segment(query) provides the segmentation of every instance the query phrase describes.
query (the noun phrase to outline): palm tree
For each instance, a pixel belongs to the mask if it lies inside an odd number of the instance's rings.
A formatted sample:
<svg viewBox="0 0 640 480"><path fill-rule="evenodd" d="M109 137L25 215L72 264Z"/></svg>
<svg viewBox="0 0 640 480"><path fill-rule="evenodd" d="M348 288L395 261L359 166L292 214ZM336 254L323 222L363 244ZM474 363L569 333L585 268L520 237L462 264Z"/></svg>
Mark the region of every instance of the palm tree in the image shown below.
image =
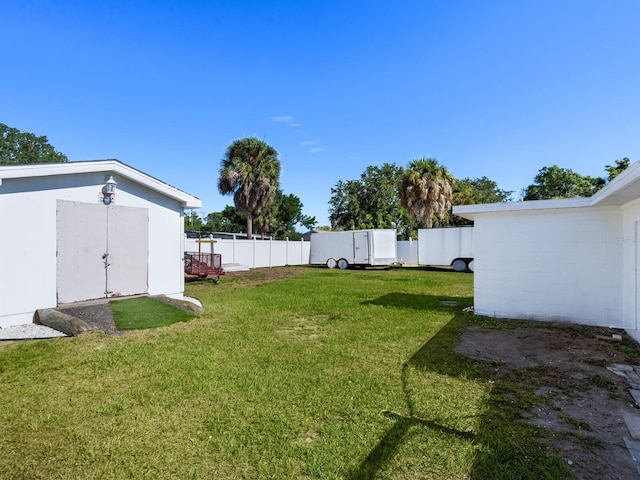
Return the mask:
<svg viewBox="0 0 640 480"><path fill-rule="evenodd" d="M419 225L430 229L433 225L433 215L443 219L451 205L453 193L452 186L456 179L448 172L445 166L439 164L436 159L424 157L412 160L401 176L399 189L401 205Z"/></svg>
<svg viewBox="0 0 640 480"><path fill-rule="evenodd" d="M280 165L277 151L265 142L254 137L235 140L227 149L225 156L222 160L218 185L220 193L224 195L234 193L234 203L237 210L245 214L247 218L247 238L252 239L253 221L254 217L260 214L263 210L272 200L279 185Z"/></svg>

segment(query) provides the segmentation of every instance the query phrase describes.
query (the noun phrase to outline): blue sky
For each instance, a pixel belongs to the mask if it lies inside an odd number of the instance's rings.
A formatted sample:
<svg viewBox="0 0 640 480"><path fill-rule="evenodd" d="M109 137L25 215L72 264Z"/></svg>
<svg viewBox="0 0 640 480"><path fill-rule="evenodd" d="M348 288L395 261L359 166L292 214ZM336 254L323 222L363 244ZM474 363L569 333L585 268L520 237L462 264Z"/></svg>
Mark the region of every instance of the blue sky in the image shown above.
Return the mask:
<svg viewBox="0 0 640 480"><path fill-rule="evenodd" d="M217 175L227 145L244 136L257 136L275 147L280 155L282 189L301 198L305 212L327 225L330 190L338 180L357 179L367 166L388 162L403 166L422 155L438 158L458 178L487 176L504 189L518 192L531 183L540 168L555 164L587 175L604 176L604 166L624 157L640 160L640 4L637 0L439 1L152 1L57 1L3 0L1 10L2 73L0 77L0 123L48 137L55 148L74 160L115 158L203 199L203 214L220 210L234 201L217 193Z"/></svg>

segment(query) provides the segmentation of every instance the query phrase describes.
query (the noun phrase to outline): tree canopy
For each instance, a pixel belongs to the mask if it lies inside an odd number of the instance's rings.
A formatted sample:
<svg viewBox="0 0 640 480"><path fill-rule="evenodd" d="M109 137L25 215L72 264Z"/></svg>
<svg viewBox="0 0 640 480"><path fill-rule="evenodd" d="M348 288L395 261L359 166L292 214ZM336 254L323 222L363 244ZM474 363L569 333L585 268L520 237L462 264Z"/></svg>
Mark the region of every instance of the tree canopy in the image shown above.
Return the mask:
<svg viewBox="0 0 640 480"><path fill-rule="evenodd" d="M423 157L411 161L407 168L402 173L400 183L400 201L402 206L419 225L428 228L433 227L433 216L444 219L452 204L454 178L443 165L439 164L436 159Z"/></svg>
<svg viewBox="0 0 640 480"><path fill-rule="evenodd" d="M271 236L277 239L285 239L298 240L303 236L296 230L295 225L301 225L308 229L313 229L316 223L315 217L302 214L303 204L295 194L285 194L278 188L271 204L264 209L262 213L254 217L254 228L257 233ZM245 230L247 223L247 216L228 204L222 211L209 213L203 219L194 212L185 217L185 230L195 230L203 233L210 232L222 232L239 233Z"/></svg>
<svg viewBox="0 0 640 480"><path fill-rule="evenodd" d="M196 212L192 210L192 211L184 216L184 227L185 231L199 231L203 230L203 223L202 219Z"/></svg>
<svg viewBox="0 0 640 480"><path fill-rule="evenodd" d="M304 215L302 212L303 205L299 197L293 194L285 194L280 188L276 192L274 200L260 215L255 218L256 230L262 234L269 234L279 239L285 238L298 239L302 236L295 229L295 225L299 224L308 229L312 229L317 224L315 217Z"/></svg>
<svg viewBox="0 0 640 480"><path fill-rule="evenodd" d="M612 180L625 170L625 169L629 167L630 163L630 159L627 157L625 157L621 160L616 160L614 165L606 165L605 170L608 176L608 181Z"/></svg>
<svg viewBox="0 0 640 480"><path fill-rule="evenodd" d="M484 176L479 178L464 178L456 181L453 186L453 198L452 203L455 205L465 205L506 202L511 201L513 192L500 189L495 181ZM451 214L442 222L448 225L468 225L474 223L469 220Z"/></svg>
<svg viewBox="0 0 640 480"><path fill-rule="evenodd" d="M556 165L548 167L543 167L534 178L534 183L525 188L523 198L523 200L537 200L567 198L582 197L588 197L592 195L605 185L606 181L600 177L583 176L570 169L562 168Z"/></svg>
<svg viewBox="0 0 640 480"><path fill-rule="evenodd" d="M234 141L228 148L221 164L218 186L220 193L224 195L233 193L235 207L247 217L247 239L252 238L254 217L260 215L267 206L272 202L279 184L280 164L277 151L265 142L255 137L250 137Z"/></svg>
<svg viewBox="0 0 640 480"><path fill-rule="evenodd" d="M63 154L55 150L53 146L49 144L46 136L37 136L33 133L23 132L15 128L10 127L0 122L0 165L28 164L49 163L59 163L68 161L67 157Z"/></svg>
<svg viewBox="0 0 640 480"><path fill-rule="evenodd" d="M203 233L220 232L241 233L246 227L246 216L240 213L232 206L227 205L222 211L209 213L203 218L196 213L192 211L189 215L185 215L185 230L190 231L195 231Z"/></svg>
<svg viewBox="0 0 640 480"><path fill-rule="evenodd" d="M495 181L491 180L485 176L478 178L465 178L457 180L453 187L453 203L456 205L464 205L507 202L511 200L513 192L500 189Z"/></svg>
<svg viewBox="0 0 640 480"><path fill-rule="evenodd" d="M523 192L523 200L537 200L582 197L590 197L612 180L629 166L630 162L629 158L625 157L620 160L616 160L614 165L606 165L604 168L607 174L607 178L586 176L577 173L570 169L562 168L556 165L548 167L543 167L534 178L534 183L525 188Z"/></svg>
<svg viewBox="0 0 640 480"><path fill-rule="evenodd" d="M345 230L379 228L395 228L401 238L409 238L413 223L407 213L401 208L398 187L402 169L394 164L385 163L380 166L368 166L358 179L344 181L340 179L331 190L329 217L332 230Z"/></svg>
<svg viewBox="0 0 640 480"><path fill-rule="evenodd" d="M381 166L368 166L357 180L339 180L331 190L330 209L329 208L331 228L344 230L378 228L393 228L397 230L399 238L406 239L414 237L418 224L402 206L400 188L405 170L393 164L386 163ZM437 226L468 225L469 221L453 215L450 207L451 203L458 205L510 201L512 192L499 189L497 183L485 177L455 181L447 171L448 182L452 182L452 200L441 218L433 215L432 224ZM418 160L430 160L429 165L443 168L434 159L423 159Z"/></svg>

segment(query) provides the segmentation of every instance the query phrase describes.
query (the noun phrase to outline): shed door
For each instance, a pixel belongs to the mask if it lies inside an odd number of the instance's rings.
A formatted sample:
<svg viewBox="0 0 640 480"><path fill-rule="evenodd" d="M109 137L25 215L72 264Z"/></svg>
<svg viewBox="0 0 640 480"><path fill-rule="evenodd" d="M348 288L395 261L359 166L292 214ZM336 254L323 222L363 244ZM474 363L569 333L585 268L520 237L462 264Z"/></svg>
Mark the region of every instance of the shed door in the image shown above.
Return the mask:
<svg viewBox="0 0 640 480"><path fill-rule="evenodd" d="M107 209L107 249L109 266L106 270L107 296L117 296L141 294L148 292L148 247L149 243L148 226L148 209L110 205Z"/></svg>
<svg viewBox="0 0 640 480"><path fill-rule="evenodd" d="M366 232L359 232L354 234L354 264L369 264L370 262L369 256L368 233Z"/></svg>
<svg viewBox="0 0 640 480"><path fill-rule="evenodd" d="M148 292L147 272L148 268L148 209L65 201L59 200L57 204L57 298L59 304L122 295L132 295Z"/></svg>

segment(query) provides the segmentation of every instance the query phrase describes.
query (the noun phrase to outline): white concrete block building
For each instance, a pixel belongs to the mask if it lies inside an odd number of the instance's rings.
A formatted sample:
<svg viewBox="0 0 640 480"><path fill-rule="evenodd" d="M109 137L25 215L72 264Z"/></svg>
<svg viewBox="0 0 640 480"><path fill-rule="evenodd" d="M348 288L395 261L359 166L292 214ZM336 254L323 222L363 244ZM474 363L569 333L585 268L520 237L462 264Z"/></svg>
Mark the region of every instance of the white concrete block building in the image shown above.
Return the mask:
<svg viewBox="0 0 640 480"><path fill-rule="evenodd" d="M201 200L116 160L49 164L0 166L0 327L31 323L36 310L89 299L142 294L163 294L181 299L184 289L183 259L184 245L183 217L185 209L201 208ZM108 192L115 184L115 194Z"/></svg>
<svg viewBox="0 0 640 480"><path fill-rule="evenodd" d="M626 329L635 339L640 341L639 322L640 306L639 235L640 209L640 162L636 162L593 196L584 198L457 206L453 210L455 214L474 221L475 314L507 318L561 321Z"/></svg>

